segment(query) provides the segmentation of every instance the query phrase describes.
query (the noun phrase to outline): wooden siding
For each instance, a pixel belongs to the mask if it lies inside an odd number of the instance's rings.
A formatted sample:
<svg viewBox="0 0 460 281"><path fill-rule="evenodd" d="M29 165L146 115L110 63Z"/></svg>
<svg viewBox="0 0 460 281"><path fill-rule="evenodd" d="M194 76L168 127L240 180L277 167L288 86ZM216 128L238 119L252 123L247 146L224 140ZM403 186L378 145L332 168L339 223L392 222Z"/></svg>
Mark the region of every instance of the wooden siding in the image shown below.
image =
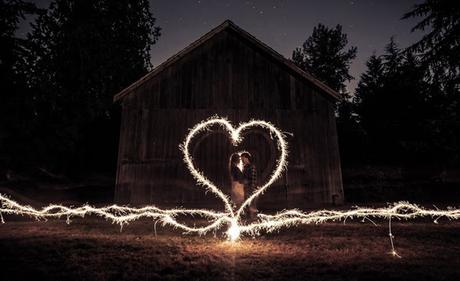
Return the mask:
<svg viewBox="0 0 460 281"><path fill-rule="evenodd" d="M122 98L122 116L115 202L140 205L150 203L162 206L212 206L218 208L224 206L209 194L205 195L203 187L197 186L184 164L179 146L191 128L198 122L216 114L227 117L234 125L254 118L270 121L285 132L292 133L288 138L290 152L287 173L259 199L262 208L305 207L334 202L338 204L343 202L342 182L334 110L334 100L264 53L229 29L221 32L135 89L133 93ZM229 193L229 180L227 170L228 158L235 149L245 149L253 154L261 181L265 180L273 168L278 151L267 132L256 130L248 132L242 145L237 148L231 146L227 136L215 127L212 132L195 140L192 146L196 165L210 178Z"/></svg>

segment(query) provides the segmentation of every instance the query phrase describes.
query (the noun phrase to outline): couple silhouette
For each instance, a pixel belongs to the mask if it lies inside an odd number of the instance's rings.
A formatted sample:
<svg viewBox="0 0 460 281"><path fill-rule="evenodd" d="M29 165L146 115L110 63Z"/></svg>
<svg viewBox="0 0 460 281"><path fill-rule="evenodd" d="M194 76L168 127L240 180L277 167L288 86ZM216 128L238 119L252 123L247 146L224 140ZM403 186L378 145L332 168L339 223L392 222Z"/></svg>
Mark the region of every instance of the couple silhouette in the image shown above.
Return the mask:
<svg viewBox="0 0 460 281"><path fill-rule="evenodd" d="M239 209L246 199L254 192L257 187L257 171L255 166L253 163L251 154L247 152L241 153L235 153L231 155L230 160L229 167L229 171L231 183L231 198L237 209ZM254 199L249 206L249 214L250 218L254 218L258 211L256 205L256 199Z"/></svg>

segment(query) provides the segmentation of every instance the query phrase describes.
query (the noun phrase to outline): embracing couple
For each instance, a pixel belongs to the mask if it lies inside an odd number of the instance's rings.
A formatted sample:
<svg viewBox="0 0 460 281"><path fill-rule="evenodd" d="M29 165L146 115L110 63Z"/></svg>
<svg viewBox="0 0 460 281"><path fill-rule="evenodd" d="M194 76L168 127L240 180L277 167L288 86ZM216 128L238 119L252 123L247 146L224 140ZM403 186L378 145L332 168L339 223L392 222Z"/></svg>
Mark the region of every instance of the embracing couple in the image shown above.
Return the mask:
<svg viewBox="0 0 460 281"><path fill-rule="evenodd" d="M257 173L255 165L252 164L252 156L248 152L244 152L240 154L236 153L232 154L229 165L229 170L231 182L231 198L236 207L239 209L246 199L256 190L257 186ZM249 206L249 214L250 218L254 218L257 212L256 203L256 199L254 199ZM241 170L241 163L243 164Z"/></svg>

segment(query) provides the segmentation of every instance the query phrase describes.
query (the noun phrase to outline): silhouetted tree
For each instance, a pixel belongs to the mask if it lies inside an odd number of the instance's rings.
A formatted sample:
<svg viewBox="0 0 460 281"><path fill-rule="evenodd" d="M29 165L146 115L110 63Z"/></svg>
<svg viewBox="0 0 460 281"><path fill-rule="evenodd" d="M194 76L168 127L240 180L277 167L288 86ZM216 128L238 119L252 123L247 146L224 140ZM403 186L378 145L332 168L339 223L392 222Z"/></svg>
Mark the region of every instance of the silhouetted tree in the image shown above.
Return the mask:
<svg viewBox="0 0 460 281"><path fill-rule="evenodd" d="M150 46L156 42L160 34L160 29L155 26L155 19L150 10L149 1L122 0L118 1L104 0L56 0L51 3L47 12L39 16L32 25L33 29L27 38L30 42L29 54L24 67L30 87L34 89L35 112L40 124L41 141L39 151L45 159L57 167L65 169L67 164L72 157L90 157L92 163L108 156L114 164L115 147L117 136L117 122L110 121L116 116L112 102L113 95L145 73L150 68ZM88 163L81 159L73 163ZM109 146L112 150L104 152Z"/></svg>
<svg viewBox="0 0 460 281"><path fill-rule="evenodd" d="M437 114L430 122L431 127L433 132L437 132L434 145L437 147L437 154L442 155L444 160L453 163L460 163L460 157L460 45L460 7L457 2L445 0L427 0L422 3L415 5L413 9L404 15L402 19L413 18L422 18L420 22L413 27L411 31L424 31L426 32L422 39L409 47L406 51L416 53L425 67L427 80L430 82L429 92L430 102L434 107Z"/></svg>
<svg viewBox="0 0 460 281"><path fill-rule="evenodd" d="M349 74L349 69L351 62L356 56L357 48L353 46L348 49L345 49L348 43L347 35L342 32L342 26L338 25L334 28L329 28L319 23L313 30L312 34L303 44L302 48L296 48L293 52L292 59L299 67L312 74L317 78L333 89L341 93L345 93L345 82L354 78Z"/></svg>
<svg viewBox="0 0 460 281"><path fill-rule="evenodd" d="M455 75L458 80L460 60L460 41L457 39L460 38L460 6L455 1L443 0L426 0L425 2L415 5L413 9L404 15L403 19L422 17L422 20L413 27L412 31L420 30L421 31L428 31L421 40L409 47L409 50L420 54L423 61L428 63L437 65L440 64L444 65L447 71L446 73L453 78Z"/></svg>
<svg viewBox="0 0 460 281"><path fill-rule="evenodd" d="M427 118L431 116L427 93L428 83L426 82L424 70L417 58L411 53L402 53L392 37L385 49L384 55L380 56L372 55L366 63L367 69L361 76L354 99L355 110L358 115L359 122L367 135L369 156L370 160L388 163L393 162L413 162L430 159L429 152L430 132L426 130Z"/></svg>
<svg viewBox="0 0 460 281"><path fill-rule="evenodd" d="M342 26L338 25L334 28L329 28L322 24L318 24L313 30L312 35L303 43L302 48L296 48L292 54L292 60L295 64L321 81L342 95L342 100L339 102L337 111L338 115L338 128L340 145L343 159L351 159L355 149L352 149L360 135L360 128L356 122L349 96L345 83L354 78L349 74L349 69L351 62L356 56L357 48L353 46L347 49L348 41L347 36L342 30Z"/></svg>
<svg viewBox="0 0 460 281"><path fill-rule="evenodd" d="M384 114L382 114L383 109L380 105L380 100L384 94L383 90L384 84L384 64L382 58L374 53L368 60L366 63L367 69L361 76L353 98L353 110L357 115L358 122L367 137L374 135L376 135L381 128L379 126L375 127ZM365 154L373 154L373 150L370 146L367 139L368 143L362 142L361 145L361 150L365 152ZM362 158L358 160L364 161L365 159Z"/></svg>
<svg viewBox="0 0 460 281"><path fill-rule="evenodd" d="M10 166L15 166L18 158L24 161L28 155L27 146L24 145L24 141L30 139L31 122L33 118L33 111L31 105L31 94L25 85L25 78L19 70L18 72L18 67L24 56L27 42L24 38L20 38L16 34L20 21L25 19L26 15L40 12L34 4L19 0L0 0L0 164L0 171L3 165Z"/></svg>
<svg viewBox="0 0 460 281"><path fill-rule="evenodd" d="M387 76L391 76L399 74L398 73L399 67L401 63L402 59L401 51L397 45L397 44L394 39L394 37L390 37L390 41L385 47L385 52L383 56L384 60L385 70Z"/></svg>

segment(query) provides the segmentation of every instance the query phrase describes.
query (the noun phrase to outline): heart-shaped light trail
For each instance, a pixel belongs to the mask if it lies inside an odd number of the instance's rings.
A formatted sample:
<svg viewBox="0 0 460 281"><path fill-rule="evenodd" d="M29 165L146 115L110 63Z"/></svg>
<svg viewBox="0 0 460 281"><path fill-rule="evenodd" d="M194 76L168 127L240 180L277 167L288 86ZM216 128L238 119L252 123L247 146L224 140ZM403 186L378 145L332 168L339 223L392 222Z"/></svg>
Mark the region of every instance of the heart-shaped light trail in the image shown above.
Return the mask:
<svg viewBox="0 0 460 281"><path fill-rule="evenodd" d="M252 120L248 122L242 123L236 128L225 118L215 116L197 124L192 128L182 144L180 146L184 156L184 160L190 172L197 182L223 201L226 210L231 217L229 230L226 232L232 241L238 239L240 231L239 222L244 209L256 198L265 192L267 188L275 182L282 174L287 165L288 147L284 134L271 123L263 120ZM231 140L233 145L236 146L243 140L242 134L251 128L258 127L268 130L273 139L276 141L280 154L276 161L276 167L265 184L258 186L252 194L243 203L238 210L234 211L231 201L228 196L223 193L221 189L205 176L203 172L199 170L194 166L193 159L190 153L189 146L193 139L202 132L209 130L212 126L220 126L227 131Z"/></svg>
<svg viewBox="0 0 460 281"><path fill-rule="evenodd" d="M261 231L271 232L281 228L305 224L317 224L335 221L344 221L350 218L359 218L364 221L379 218L388 219L389 235L393 255L398 257L393 242L394 237L391 230L391 219L407 220L422 217L432 217L436 224L440 218L445 218L452 220L460 220L460 209L451 207L446 210L434 209L428 209L406 202L395 203L383 208L362 208L356 207L350 210L320 210L308 212L302 212L298 210L286 210L273 215L258 214L259 221L244 225L240 225L239 220L243 210L255 198L260 195L279 177L286 166L287 146L284 136L278 129L269 122L254 120L241 124L235 129L226 118L213 117L196 125L190 131L181 147L187 167L200 184L204 186L223 201L227 212L219 212L202 209L161 209L154 206L146 206L141 208L113 205L99 208L88 205L77 207L68 207L58 204L54 204L38 209L26 205L22 205L0 193L0 222L5 223L2 213L9 214L27 216L40 220L52 218L66 217L69 224L71 217L84 217L88 215L96 215L121 226L142 218L151 218L155 223L160 222L164 225L169 225L189 233L205 234L210 231L215 231L224 225L228 225L227 236L231 241L236 241L242 233L254 236ZM198 170L194 166L188 147L193 137L203 130L209 129L214 125L221 125L228 131L234 145L238 144L242 139L241 133L251 127L260 127L268 129L277 142L280 153L276 168L267 182L259 187L243 204L238 210L234 211L227 196ZM198 216L206 219L211 223L202 227L191 226L178 222L176 218L183 215L190 216Z"/></svg>

